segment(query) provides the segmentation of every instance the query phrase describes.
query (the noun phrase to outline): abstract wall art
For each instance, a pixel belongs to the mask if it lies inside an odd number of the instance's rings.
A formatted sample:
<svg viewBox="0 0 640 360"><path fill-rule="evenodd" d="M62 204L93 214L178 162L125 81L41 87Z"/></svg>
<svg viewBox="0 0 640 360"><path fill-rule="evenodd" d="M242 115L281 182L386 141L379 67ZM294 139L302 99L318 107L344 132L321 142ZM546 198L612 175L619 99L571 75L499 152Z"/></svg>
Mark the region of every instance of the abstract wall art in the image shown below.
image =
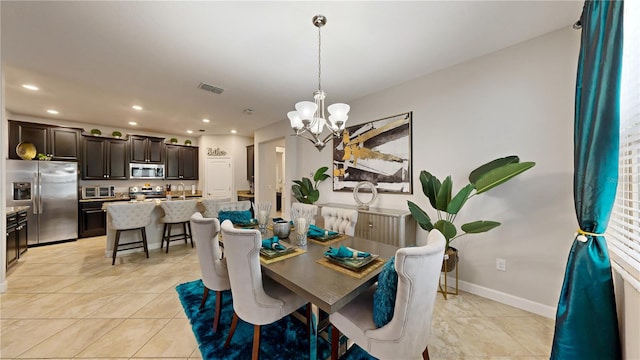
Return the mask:
<svg viewBox="0 0 640 360"><path fill-rule="evenodd" d="M412 183L411 156L412 148L412 112L405 113L345 128L342 138L334 138L333 143L333 191L352 191L357 184L362 181L368 181L374 184L378 193L413 194Z"/></svg>

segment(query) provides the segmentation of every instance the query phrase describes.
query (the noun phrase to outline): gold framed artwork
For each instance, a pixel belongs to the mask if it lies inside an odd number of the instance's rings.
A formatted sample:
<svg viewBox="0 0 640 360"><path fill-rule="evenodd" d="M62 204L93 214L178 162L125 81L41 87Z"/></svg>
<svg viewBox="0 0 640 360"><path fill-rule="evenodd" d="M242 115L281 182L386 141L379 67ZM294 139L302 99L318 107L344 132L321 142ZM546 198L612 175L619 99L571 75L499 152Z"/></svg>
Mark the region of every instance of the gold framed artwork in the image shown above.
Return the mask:
<svg viewBox="0 0 640 360"><path fill-rule="evenodd" d="M352 191L360 181L368 181L374 184L378 193L413 194L411 161L412 155L412 112L400 114L345 128L342 137L333 139L333 191Z"/></svg>

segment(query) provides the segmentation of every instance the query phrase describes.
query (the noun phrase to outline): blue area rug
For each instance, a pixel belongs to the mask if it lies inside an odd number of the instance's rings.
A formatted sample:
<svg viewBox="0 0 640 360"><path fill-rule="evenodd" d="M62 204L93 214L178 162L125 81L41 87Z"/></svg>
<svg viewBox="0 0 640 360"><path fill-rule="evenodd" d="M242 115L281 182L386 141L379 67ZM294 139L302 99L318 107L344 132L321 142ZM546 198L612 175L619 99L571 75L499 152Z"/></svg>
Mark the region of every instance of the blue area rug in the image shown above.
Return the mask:
<svg viewBox="0 0 640 360"><path fill-rule="evenodd" d="M211 290L204 308L199 310L204 288L201 279L178 285L176 289L185 312L191 323L203 359L207 360L224 359L250 359L252 354L253 326L239 319L233 339L228 348L222 347L228 335L233 314L232 296L230 291L223 292L221 315L217 331L213 333L213 321L216 293ZM261 326L260 360L301 359L309 359L309 342L305 324L290 315L274 323ZM318 357L324 359L330 357L330 345L323 339L318 340Z"/></svg>

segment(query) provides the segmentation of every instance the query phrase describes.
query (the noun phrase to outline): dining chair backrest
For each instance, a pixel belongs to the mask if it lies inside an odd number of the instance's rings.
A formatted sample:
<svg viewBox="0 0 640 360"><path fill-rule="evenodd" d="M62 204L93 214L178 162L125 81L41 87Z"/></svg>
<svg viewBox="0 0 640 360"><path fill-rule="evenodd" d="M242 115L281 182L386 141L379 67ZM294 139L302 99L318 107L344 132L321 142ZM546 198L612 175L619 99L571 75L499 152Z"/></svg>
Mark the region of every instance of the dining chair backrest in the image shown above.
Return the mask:
<svg viewBox="0 0 640 360"><path fill-rule="evenodd" d="M107 211L110 216L112 229L120 230L135 229L148 225L151 221L151 215L156 205L154 202L136 202L138 203L121 202L117 203L113 202L107 206Z"/></svg>
<svg viewBox="0 0 640 360"><path fill-rule="evenodd" d="M226 259L222 258L222 252L220 248L218 236L220 229L220 224L217 218L204 218L201 213L197 212L191 216L191 222L192 236L196 243L196 248L197 252L204 285L209 289L219 291L230 289L230 283L227 270Z"/></svg>
<svg viewBox="0 0 640 360"><path fill-rule="evenodd" d="M252 210L252 202L248 200L241 200L243 201L227 202L219 203L218 206L218 212L221 211L241 211Z"/></svg>
<svg viewBox="0 0 640 360"><path fill-rule="evenodd" d="M162 218L162 222L169 223L173 223L188 222L190 218L197 210L197 200L180 200L162 201L160 204L165 214L166 215Z"/></svg>
<svg viewBox="0 0 640 360"><path fill-rule="evenodd" d="M321 214L324 220L324 228L330 231L334 231L352 236L355 234L355 229L358 217L358 211L353 209L349 209L329 207L323 206L321 212Z"/></svg>
<svg viewBox="0 0 640 360"><path fill-rule="evenodd" d="M259 257L259 252L262 245L260 231L251 229L236 229L228 219L221 224L221 229L232 292L234 310L240 318L252 324L261 325L269 324L284 315L274 316L272 309L279 312L283 304L282 300L271 297L264 292L261 267Z"/></svg>
<svg viewBox="0 0 640 360"><path fill-rule="evenodd" d="M311 204L307 204L295 202L296 203L292 203L291 208L292 212L295 211L309 213L311 216L311 221L310 223L314 225L316 224L316 219L318 212L318 206Z"/></svg>
<svg viewBox="0 0 640 360"><path fill-rule="evenodd" d="M218 199L206 198L201 200L201 204L202 204L205 210L202 215L206 218L212 218L218 216L218 210L219 204L224 203L230 202L232 200L229 198L224 198Z"/></svg>
<svg viewBox="0 0 640 360"><path fill-rule="evenodd" d="M393 318L383 327L366 331L370 346L369 353L376 357L384 359L409 358L409 355L422 354L430 337L432 316L437 293L445 245L445 238L439 231L434 229L428 235L427 244L423 246L402 248L397 251L395 257L395 267L398 277L398 283Z"/></svg>

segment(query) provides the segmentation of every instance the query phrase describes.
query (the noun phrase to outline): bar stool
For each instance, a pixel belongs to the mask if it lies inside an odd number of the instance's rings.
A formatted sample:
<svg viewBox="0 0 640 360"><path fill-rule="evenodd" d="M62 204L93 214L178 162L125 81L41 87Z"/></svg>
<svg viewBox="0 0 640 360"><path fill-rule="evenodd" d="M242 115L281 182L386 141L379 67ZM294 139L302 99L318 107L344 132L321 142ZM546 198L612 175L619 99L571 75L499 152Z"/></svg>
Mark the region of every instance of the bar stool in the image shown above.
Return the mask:
<svg viewBox="0 0 640 360"><path fill-rule="evenodd" d="M161 244L161 248L164 246L165 240L167 244L166 253L169 251L169 243L172 241L184 239L186 245L188 239L191 239L191 246L194 246L191 234L190 218L192 214L196 212L197 200L176 200L174 201L167 201L161 202L161 206L165 214L165 215L161 220L164 224L163 235ZM174 225L182 225L183 232L180 234L171 234L172 226Z"/></svg>
<svg viewBox="0 0 640 360"><path fill-rule="evenodd" d="M116 236L113 248L112 263L114 266L116 257L117 251L139 248L143 247L147 258L149 257L145 226L151 223L151 214L155 207L155 203L112 203L107 206L107 211L110 216L112 228L116 229ZM142 240L120 244L120 236L122 231L131 231L134 230L140 230ZM121 250L119 246L126 246Z"/></svg>

